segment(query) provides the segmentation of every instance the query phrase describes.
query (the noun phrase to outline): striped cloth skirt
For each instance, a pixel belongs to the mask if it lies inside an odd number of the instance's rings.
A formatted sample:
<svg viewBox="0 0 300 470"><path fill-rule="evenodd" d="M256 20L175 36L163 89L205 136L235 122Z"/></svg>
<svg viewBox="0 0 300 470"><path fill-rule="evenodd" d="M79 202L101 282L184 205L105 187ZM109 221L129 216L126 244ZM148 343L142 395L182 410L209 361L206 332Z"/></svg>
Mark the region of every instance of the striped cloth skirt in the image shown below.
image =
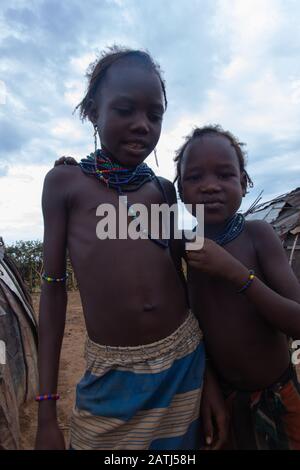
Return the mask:
<svg viewBox="0 0 300 470"><path fill-rule="evenodd" d="M123 450L130 449L183 450L200 448L200 431L199 412L205 363L205 354L202 335L197 319L190 312L184 322L169 336L154 343L135 347L116 347L99 345L87 338L85 354L87 362L87 369L76 390L76 401L71 420L71 449L77 450L94 449L118 449Z"/></svg>

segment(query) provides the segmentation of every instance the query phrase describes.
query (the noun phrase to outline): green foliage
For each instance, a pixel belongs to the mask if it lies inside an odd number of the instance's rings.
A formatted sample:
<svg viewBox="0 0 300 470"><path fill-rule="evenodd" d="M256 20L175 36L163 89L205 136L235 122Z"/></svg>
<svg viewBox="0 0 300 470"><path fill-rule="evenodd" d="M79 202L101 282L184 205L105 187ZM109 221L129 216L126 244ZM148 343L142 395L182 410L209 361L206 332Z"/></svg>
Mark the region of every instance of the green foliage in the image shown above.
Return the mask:
<svg viewBox="0 0 300 470"><path fill-rule="evenodd" d="M43 245L41 241L37 240L26 241L20 240L15 243L14 245L6 246L6 252L17 264L21 274L28 286L31 292L39 291L41 287L43 268ZM69 258L67 260L67 269L68 275L67 286L68 290L72 290L77 289L77 284Z"/></svg>

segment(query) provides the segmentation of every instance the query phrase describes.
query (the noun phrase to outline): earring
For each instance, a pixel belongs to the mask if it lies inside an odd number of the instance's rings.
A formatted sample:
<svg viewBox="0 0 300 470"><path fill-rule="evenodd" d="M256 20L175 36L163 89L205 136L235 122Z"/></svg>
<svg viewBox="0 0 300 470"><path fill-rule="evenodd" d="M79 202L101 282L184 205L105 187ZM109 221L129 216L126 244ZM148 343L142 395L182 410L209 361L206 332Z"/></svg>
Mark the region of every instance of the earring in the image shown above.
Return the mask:
<svg viewBox="0 0 300 470"><path fill-rule="evenodd" d="M98 128L97 124L94 124L94 140L95 154L97 151L97 140Z"/></svg>
<svg viewBox="0 0 300 470"><path fill-rule="evenodd" d="M159 167L158 161L156 147L154 150L154 154L157 167Z"/></svg>

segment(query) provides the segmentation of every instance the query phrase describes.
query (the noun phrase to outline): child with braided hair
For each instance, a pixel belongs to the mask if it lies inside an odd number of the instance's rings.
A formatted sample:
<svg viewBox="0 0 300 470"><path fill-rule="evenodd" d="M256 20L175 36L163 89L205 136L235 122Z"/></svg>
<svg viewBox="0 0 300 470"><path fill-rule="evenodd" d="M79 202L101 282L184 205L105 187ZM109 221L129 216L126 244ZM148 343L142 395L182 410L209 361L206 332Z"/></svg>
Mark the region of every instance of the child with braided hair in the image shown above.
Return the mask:
<svg viewBox="0 0 300 470"><path fill-rule="evenodd" d="M226 447L232 449L300 449L300 389L295 369L289 354L288 337L300 339L300 290L298 281L290 267L285 253L277 236L269 224L259 220L245 221L243 215L237 212L248 185L253 183L245 170L245 154L241 143L229 132L225 131L219 126L208 126L201 128L196 128L178 151L176 155L178 187L181 200L194 209L197 204L204 204L204 244L202 249L187 252L185 256L188 266L188 285L192 309L198 319L203 332L210 364L219 377L228 408L230 432Z"/></svg>

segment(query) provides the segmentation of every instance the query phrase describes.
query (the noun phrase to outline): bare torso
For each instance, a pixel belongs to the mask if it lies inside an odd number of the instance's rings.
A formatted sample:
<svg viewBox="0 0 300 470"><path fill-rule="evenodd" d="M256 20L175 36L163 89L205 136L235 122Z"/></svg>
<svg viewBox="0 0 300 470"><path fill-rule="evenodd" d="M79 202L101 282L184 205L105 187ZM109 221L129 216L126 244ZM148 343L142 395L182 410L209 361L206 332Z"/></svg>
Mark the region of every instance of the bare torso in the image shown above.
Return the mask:
<svg viewBox="0 0 300 470"><path fill-rule="evenodd" d="M219 278L213 278L194 269L188 269L189 292L191 300L191 305L198 318L203 331L208 352L218 373L235 388L249 390L261 389L275 382L289 365L289 354L286 336L277 330L263 319L243 294L237 294L234 286ZM265 282L259 265L255 248L246 222L246 227L243 233L236 239L224 246L226 250L250 269L254 269L257 276Z"/></svg>
<svg viewBox="0 0 300 470"><path fill-rule="evenodd" d="M67 244L71 260L79 286L88 335L94 342L114 346L132 346L154 342L172 333L183 321L187 313L186 299L183 285L177 272L168 248L164 249L148 239L100 240L96 235L96 227L101 217L96 216L96 210L100 203L110 203L118 207L118 195L116 191L108 188L91 176L85 175L79 167L71 167L66 178L68 205L68 227ZM165 202L157 182L151 181L135 192L127 193L128 203L144 203L148 208L152 202L158 204Z"/></svg>

